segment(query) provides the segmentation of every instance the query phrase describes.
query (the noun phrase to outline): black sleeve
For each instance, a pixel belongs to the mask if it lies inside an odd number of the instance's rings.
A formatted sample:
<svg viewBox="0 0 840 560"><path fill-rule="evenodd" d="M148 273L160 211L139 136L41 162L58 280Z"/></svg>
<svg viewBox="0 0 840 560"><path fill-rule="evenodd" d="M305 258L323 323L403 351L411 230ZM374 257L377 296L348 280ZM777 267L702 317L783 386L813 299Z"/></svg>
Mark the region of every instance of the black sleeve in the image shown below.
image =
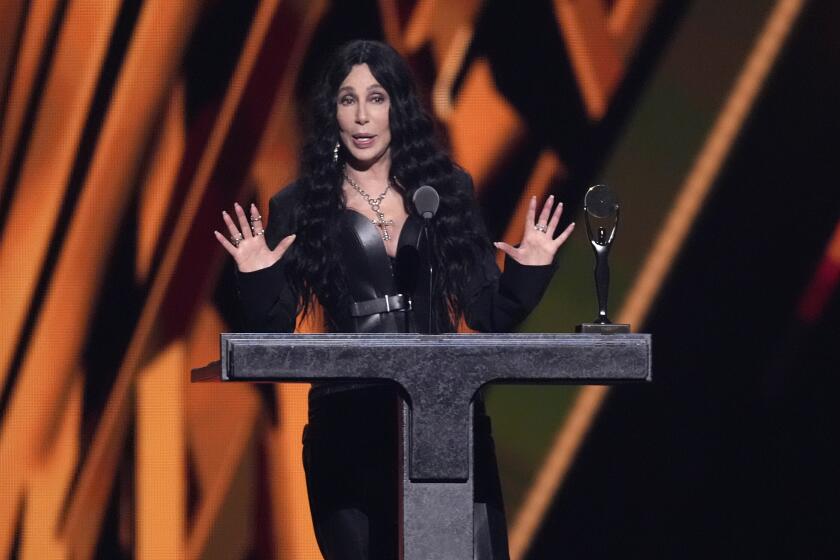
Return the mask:
<svg viewBox="0 0 840 560"><path fill-rule="evenodd" d="M283 258L270 267L256 271L245 273L237 271L237 292L246 332L294 332L298 298L288 283ZM269 219L265 233L267 245L273 249L285 237L294 232L292 217L296 198L293 184L281 191L269 201Z"/></svg>
<svg viewBox="0 0 840 560"><path fill-rule="evenodd" d="M489 247L482 259L481 265L474 275L466 291L465 319L469 327L480 332L509 332L515 329L539 303L556 269L556 263L536 266L524 265L505 255L504 273L499 270L494 255L495 248L491 245L475 202L473 203L472 219L484 236ZM460 189L469 189L469 196L474 200L473 183L468 174L462 173L458 181Z"/></svg>

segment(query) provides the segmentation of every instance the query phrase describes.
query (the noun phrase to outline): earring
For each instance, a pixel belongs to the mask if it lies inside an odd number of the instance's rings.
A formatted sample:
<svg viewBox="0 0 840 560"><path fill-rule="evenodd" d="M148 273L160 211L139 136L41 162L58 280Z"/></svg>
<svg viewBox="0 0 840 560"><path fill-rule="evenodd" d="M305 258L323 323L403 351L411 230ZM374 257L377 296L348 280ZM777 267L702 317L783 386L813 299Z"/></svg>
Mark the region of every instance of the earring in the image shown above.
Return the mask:
<svg viewBox="0 0 840 560"><path fill-rule="evenodd" d="M340 143L338 142L337 141L333 151L333 160L334 164L338 164L339 158Z"/></svg>

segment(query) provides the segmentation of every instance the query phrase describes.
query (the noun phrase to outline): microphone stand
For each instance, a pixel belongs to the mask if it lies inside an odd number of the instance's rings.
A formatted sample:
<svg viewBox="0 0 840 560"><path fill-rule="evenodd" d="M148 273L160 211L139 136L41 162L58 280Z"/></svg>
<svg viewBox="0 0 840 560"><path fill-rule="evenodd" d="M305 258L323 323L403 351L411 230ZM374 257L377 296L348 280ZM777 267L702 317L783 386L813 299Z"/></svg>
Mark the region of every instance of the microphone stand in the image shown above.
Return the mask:
<svg viewBox="0 0 840 560"><path fill-rule="evenodd" d="M435 215L439 207L440 197L436 190L432 186L424 185L416 190L413 196L414 205L418 213L423 219L423 235L425 239L424 253L428 263L429 271L428 302L429 308L428 325L429 333L436 333L436 327L433 310L434 266L433 261L431 220Z"/></svg>
<svg viewBox="0 0 840 560"><path fill-rule="evenodd" d="M436 325L433 325L433 288L434 268L431 247L430 223L432 217L431 213L427 212L424 215L423 234L425 238L425 245L424 250L429 272L428 297L428 319L429 333L434 335Z"/></svg>

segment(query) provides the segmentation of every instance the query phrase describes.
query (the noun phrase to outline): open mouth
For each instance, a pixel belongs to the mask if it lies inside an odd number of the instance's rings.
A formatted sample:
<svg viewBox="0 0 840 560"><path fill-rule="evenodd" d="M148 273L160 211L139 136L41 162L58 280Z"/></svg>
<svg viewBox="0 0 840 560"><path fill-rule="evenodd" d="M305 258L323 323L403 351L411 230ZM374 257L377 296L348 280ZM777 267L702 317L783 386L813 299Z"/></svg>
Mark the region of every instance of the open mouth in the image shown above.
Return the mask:
<svg viewBox="0 0 840 560"><path fill-rule="evenodd" d="M353 144L358 148L363 149L371 146L373 143L376 136L375 134L365 133L352 134Z"/></svg>

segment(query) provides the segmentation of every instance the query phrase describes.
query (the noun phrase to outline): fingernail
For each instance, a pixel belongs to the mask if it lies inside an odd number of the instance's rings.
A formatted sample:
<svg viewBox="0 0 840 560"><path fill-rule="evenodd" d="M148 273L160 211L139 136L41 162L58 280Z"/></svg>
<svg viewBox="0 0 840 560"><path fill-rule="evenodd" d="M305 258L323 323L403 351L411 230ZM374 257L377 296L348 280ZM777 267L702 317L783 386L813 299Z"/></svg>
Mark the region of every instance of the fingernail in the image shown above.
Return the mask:
<svg viewBox="0 0 840 560"><path fill-rule="evenodd" d="M234 204L236 208L237 207L241 208L241 206L237 203L239 202L235 202Z"/></svg>
<svg viewBox="0 0 840 560"><path fill-rule="evenodd" d="M554 195L552 194L553 195L549 195L549 199L554 199Z"/></svg>
<svg viewBox="0 0 840 560"><path fill-rule="evenodd" d="M224 209L222 212L223 217L224 216L228 214L227 213Z"/></svg>

